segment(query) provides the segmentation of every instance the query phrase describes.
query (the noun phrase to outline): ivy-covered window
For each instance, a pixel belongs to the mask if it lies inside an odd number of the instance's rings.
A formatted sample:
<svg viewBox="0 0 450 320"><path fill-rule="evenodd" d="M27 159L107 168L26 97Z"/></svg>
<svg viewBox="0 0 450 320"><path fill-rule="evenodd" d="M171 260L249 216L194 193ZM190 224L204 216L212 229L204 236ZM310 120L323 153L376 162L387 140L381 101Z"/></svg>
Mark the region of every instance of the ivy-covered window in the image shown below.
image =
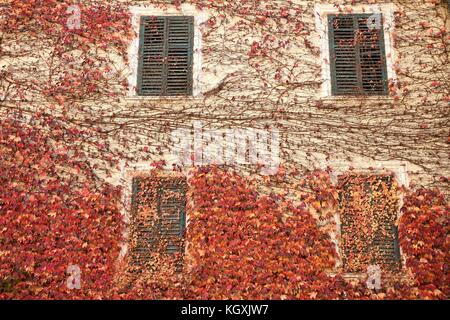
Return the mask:
<svg viewBox="0 0 450 320"><path fill-rule="evenodd" d="M139 56L137 87L137 94L143 96L187 96L192 95L193 83L193 72L192 74L193 63L194 18L190 16L142 16L140 22L140 33Z"/></svg>
<svg viewBox="0 0 450 320"><path fill-rule="evenodd" d="M333 95L388 95L388 87L384 38L382 14L333 14L328 16L331 79Z"/></svg>
<svg viewBox="0 0 450 320"><path fill-rule="evenodd" d="M400 252L398 240L398 232L396 224L399 201L397 185L393 177L389 175L366 175L349 174L339 177L339 209L341 224L341 249L343 261L343 268L345 272L366 272L369 265L377 265L383 270L397 271L400 267Z"/></svg>
<svg viewBox="0 0 450 320"><path fill-rule="evenodd" d="M186 183L185 179L179 178L171 178L137 177L133 179L132 202L132 251L135 261L148 261L151 254L157 252L164 254L183 253L184 249L184 236L186 221Z"/></svg>

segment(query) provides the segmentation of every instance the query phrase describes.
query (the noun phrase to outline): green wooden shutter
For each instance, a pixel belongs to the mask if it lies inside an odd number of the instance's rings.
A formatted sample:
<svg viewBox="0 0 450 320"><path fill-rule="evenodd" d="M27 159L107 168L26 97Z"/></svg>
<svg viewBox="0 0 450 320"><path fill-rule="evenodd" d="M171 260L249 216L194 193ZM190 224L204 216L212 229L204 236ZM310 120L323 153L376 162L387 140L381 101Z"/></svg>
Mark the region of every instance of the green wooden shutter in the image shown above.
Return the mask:
<svg viewBox="0 0 450 320"><path fill-rule="evenodd" d="M383 221L379 228L373 243L369 244L369 248L376 248L381 254L377 261L374 263L383 265L387 269L394 271L398 271L400 264L400 253L398 241L398 234L397 227L393 225L393 222L389 221Z"/></svg>
<svg viewBox="0 0 450 320"><path fill-rule="evenodd" d="M139 95L148 96L185 96L192 95L193 73L192 75L193 55L194 27L194 18L190 16L141 16L140 29L139 62L138 71L137 90Z"/></svg>
<svg viewBox="0 0 450 320"><path fill-rule="evenodd" d="M150 252L148 244L153 241L153 237L154 231L149 228L149 224L146 223L139 218L140 212L140 208L143 204L144 200L143 199L142 188L141 184L144 182L138 178L134 178L132 184L132 200L131 204L134 223L134 228L137 236L135 245L132 249L131 255L133 263L139 264L148 261Z"/></svg>
<svg viewBox="0 0 450 320"><path fill-rule="evenodd" d="M375 260L370 261L370 264L380 265L385 270L397 271L401 268L400 257L400 250L398 238L398 230L395 224L397 217L397 211L390 206L386 205L389 200L384 196L383 189L393 190L393 177L380 175L377 179L377 185L375 186L369 183L356 184L352 182L342 181L339 196L339 203L341 215L341 232L343 239L350 237L357 240L360 245L358 248L350 247L343 243L343 260L344 270L350 272L365 272L365 270L358 270L352 269L351 262L348 257L358 258L363 257L370 257ZM371 218L378 222L373 227L372 231L374 234L372 241L367 241L367 235L362 232L353 233L358 229L358 219L354 214L365 214L365 212L359 212L360 208L354 205L353 193L364 194L364 202L370 204L373 216ZM377 252L376 256L372 254L374 250Z"/></svg>
<svg viewBox="0 0 450 320"><path fill-rule="evenodd" d="M170 96L187 95L192 95L192 82L193 34L193 17L167 17L168 28L167 26L169 39L168 44L167 83L167 89L166 94Z"/></svg>
<svg viewBox="0 0 450 320"><path fill-rule="evenodd" d="M140 26L139 62L138 69L137 89L139 95L143 95L156 96L163 95L166 70L165 62L166 52L166 40L165 17L141 17Z"/></svg>
<svg viewBox="0 0 450 320"><path fill-rule="evenodd" d="M183 247L182 243L186 220L185 217L186 195L186 186L184 183L177 181L167 180L162 182L159 189L158 200L159 231L161 237L166 244L166 252L169 253L182 252Z"/></svg>
<svg viewBox="0 0 450 320"><path fill-rule="evenodd" d="M184 234L186 222L186 195L187 185L185 179L175 178L160 178L157 183L149 178L135 177L132 183L132 198L133 228L136 242L132 247L132 259L135 263L139 264L148 262L151 257L152 252L161 249L170 254L178 252L183 253L184 249ZM149 214L149 208L151 212L156 212L156 215Z"/></svg>
<svg viewBox="0 0 450 320"><path fill-rule="evenodd" d="M398 230L395 221L397 216L396 212L385 212L381 210L376 213L379 215L378 221L379 225L372 243L368 244L369 246L377 249L381 254L378 258L377 262L394 271L398 270L400 261L400 256L398 240ZM381 192L383 187L392 188L392 176L383 176L379 178L380 184L378 185L378 189L373 189L369 191L372 195L372 199L371 201L374 206L380 206L380 210L384 207L385 199L383 199L379 196L374 196L377 192Z"/></svg>
<svg viewBox="0 0 450 320"><path fill-rule="evenodd" d="M396 209L388 212L386 204L388 200L386 197L380 196L383 186L392 191L394 181L392 176L380 176L378 180L380 182L378 186L371 191L374 194L378 193L378 196L374 196L374 202L380 206L379 216L383 217L379 219L381 232L378 230L378 237L376 237L371 245L377 248L383 255L378 259L382 259L381 264L386 266L386 268L392 271L397 271L401 268L400 257L400 249L398 235L398 227L396 226L398 205L398 200L396 201L397 205Z"/></svg>
<svg viewBox="0 0 450 320"><path fill-rule="evenodd" d="M331 78L333 95L388 95L387 74L384 41L384 36L381 13L378 20L381 24L380 28L369 28L367 21L371 14L339 14L339 15L328 15L328 24L330 55Z"/></svg>

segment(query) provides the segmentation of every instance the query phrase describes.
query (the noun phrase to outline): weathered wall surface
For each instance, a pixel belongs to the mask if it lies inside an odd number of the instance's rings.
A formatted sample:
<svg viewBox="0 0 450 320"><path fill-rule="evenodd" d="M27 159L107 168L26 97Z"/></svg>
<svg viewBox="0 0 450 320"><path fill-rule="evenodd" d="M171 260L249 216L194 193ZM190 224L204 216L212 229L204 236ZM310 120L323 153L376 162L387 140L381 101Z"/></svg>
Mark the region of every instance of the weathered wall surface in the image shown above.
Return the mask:
<svg viewBox="0 0 450 320"><path fill-rule="evenodd" d="M182 128L193 129L194 120L207 127L228 127L264 129L276 127L281 133L281 162L294 163L303 169L323 168L329 165L340 173L351 167L362 170L385 167L403 176L402 180L448 189L449 165L449 61L448 11L443 3L428 0L360 1L356 5L349 1L268 1L264 2L244 1L185 1L179 6L169 5L170 1L134 1L134 14L183 14L196 16L196 39L194 97L161 99L151 97L141 98L133 95L133 78L136 41L131 41L126 59L114 54L113 50L105 50L111 59L111 77L117 77L115 95L106 95L101 99L87 97L76 102L77 106L62 111L57 108L53 112L61 112L74 119L101 126L107 130L112 148L120 151L126 160L120 169L111 171L108 179L116 184L135 163L138 169L150 168L149 163L163 159L168 160L167 168L172 169L173 151L180 148L180 142L171 140L171 131ZM388 97L334 97L327 95L326 55L321 23L327 10L347 12L388 12L392 16L385 15L391 93ZM47 68L46 54L29 53L34 68ZM21 58L16 60L4 59L2 63L11 67L24 62ZM31 98L36 105L49 102L36 96ZM33 47L33 42L14 45ZM95 117L90 113L83 110L95 110Z"/></svg>
<svg viewBox="0 0 450 320"><path fill-rule="evenodd" d="M388 59L392 61L391 70L392 89L389 97L334 97L324 94L323 85L327 76L322 73L324 61L321 57L322 36L318 26L318 3L327 5L327 1L296 1L290 6L272 1L274 11L286 9L286 18L264 20L257 15L242 16L237 10L210 8L197 13L214 21L200 27L203 34L201 53L202 65L197 85L201 88L201 94L191 99L128 98L123 101L140 123L133 127L153 137L152 127L147 125L157 118L165 123L164 131L191 125L194 119L206 124L263 128L268 124L276 124L282 133L282 161L293 161L306 169L330 165L342 171L351 166L355 168L386 167L390 169L406 168L409 178L421 184L445 185L439 178L449 176L448 141L448 104L450 68L447 37L439 36L448 21L446 11L427 1L365 1L353 6L342 1L340 9L345 12L360 12L392 8L394 20L384 27L390 36ZM154 145L151 141L144 139L143 145ZM166 11L174 14L176 9ZM170 146L169 142L161 147ZM154 140L166 140L159 137ZM259 10L252 8L253 13Z"/></svg>

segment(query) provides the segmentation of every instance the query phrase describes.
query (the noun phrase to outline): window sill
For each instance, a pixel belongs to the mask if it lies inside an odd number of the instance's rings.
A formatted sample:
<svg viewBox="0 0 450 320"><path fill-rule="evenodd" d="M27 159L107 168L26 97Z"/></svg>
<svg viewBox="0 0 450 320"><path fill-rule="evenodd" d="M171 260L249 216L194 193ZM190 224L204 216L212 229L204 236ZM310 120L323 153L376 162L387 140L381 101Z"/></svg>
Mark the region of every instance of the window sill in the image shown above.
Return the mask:
<svg viewBox="0 0 450 320"><path fill-rule="evenodd" d="M143 101L180 101L193 100L193 101L197 100L201 100L202 96L200 95L198 96L127 96L123 99L126 101L138 101L136 102Z"/></svg>
<svg viewBox="0 0 450 320"><path fill-rule="evenodd" d="M339 271L333 271L329 272L326 272L327 275L333 277L340 275L343 279L348 280L359 280L363 279L367 277L367 273L351 273Z"/></svg>
<svg viewBox="0 0 450 320"><path fill-rule="evenodd" d="M346 101L350 100L369 101L378 101L389 102L393 102L396 100L395 99L389 96L362 96L352 95L350 96L330 96L320 97L319 99L323 101Z"/></svg>

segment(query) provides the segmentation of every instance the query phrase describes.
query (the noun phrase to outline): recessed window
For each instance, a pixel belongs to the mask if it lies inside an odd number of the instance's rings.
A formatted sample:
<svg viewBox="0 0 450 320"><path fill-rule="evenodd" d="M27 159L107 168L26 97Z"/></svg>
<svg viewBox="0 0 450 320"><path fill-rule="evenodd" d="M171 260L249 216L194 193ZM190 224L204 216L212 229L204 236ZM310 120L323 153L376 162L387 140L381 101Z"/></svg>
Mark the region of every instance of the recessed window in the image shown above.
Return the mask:
<svg viewBox="0 0 450 320"><path fill-rule="evenodd" d="M193 88L193 54L194 32L194 17L190 16L141 16L140 21L139 56L137 87L137 93L141 96L191 96Z"/></svg>
<svg viewBox="0 0 450 320"><path fill-rule="evenodd" d="M331 95L388 95L388 87L383 23L382 14L329 14L328 19L329 45L330 51L331 87Z"/></svg>
<svg viewBox="0 0 450 320"><path fill-rule="evenodd" d="M398 232L396 224L398 208L397 184L392 176L386 175L365 175L350 174L339 177L339 209L341 224L341 249L343 261L343 268L345 272L366 272L369 265L377 265L384 270L398 271L400 267L400 252L398 240Z"/></svg>

